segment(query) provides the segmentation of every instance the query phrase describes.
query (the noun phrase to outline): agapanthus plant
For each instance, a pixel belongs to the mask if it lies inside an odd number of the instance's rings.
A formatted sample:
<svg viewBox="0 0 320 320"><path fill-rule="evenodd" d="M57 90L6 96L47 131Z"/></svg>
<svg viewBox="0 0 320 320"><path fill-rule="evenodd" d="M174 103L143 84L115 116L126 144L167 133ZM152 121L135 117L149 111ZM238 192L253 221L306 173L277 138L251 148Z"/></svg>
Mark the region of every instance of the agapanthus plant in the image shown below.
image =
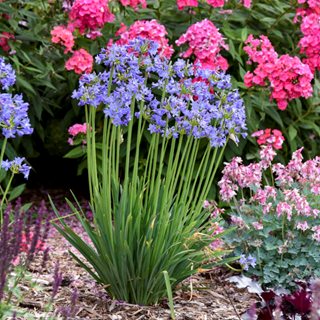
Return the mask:
<svg viewBox="0 0 320 320"><path fill-rule="evenodd" d="M10 195L9 199L19 196L23 189L21 187L10 194L10 189L13 178L15 174L22 173L27 180L31 167L24 163L25 158L17 157L10 162L8 159L3 161L6 150L8 139L14 138L18 136L28 135L33 132L27 112L29 104L24 101L22 95L14 94L8 92L15 83L16 77L15 72L9 63L8 65L1 56L0 59L0 118L1 138L0 169L3 180L5 171L9 171L12 172L8 181L3 181L0 190L1 199L0 202L0 227L3 219L3 213L8 201L7 196Z"/></svg>
<svg viewBox="0 0 320 320"><path fill-rule="evenodd" d="M158 43L139 38L125 45L115 44L97 56L96 61L104 67L103 72L84 75L80 80L80 87L72 94L86 110L87 125L93 129L87 131L87 152L90 196L94 218L92 225L83 215L80 208L71 206L92 241L92 245L85 242L62 220L57 228L78 250L84 256L85 261L73 256L97 281L105 285L107 291L115 298L141 304L156 303L166 292L164 274L168 273L173 287L201 268L218 262L217 257L224 252L210 248L210 244L224 233L215 233L216 225L203 205L223 154L226 143L231 139L238 141L240 135L245 135L245 112L243 103L237 91L232 89L229 76L209 70L202 70L182 60L173 63L159 55ZM97 151L96 120L100 112L105 113L101 147ZM197 152L204 144L205 150L200 165L196 167ZM119 167L121 154L125 154L125 166ZM146 158L140 159L145 148ZM148 137L148 142L144 141L144 134Z"/></svg>
<svg viewBox="0 0 320 320"><path fill-rule="evenodd" d="M222 178L219 183L221 199L230 203L232 209L229 213L230 223L239 227L225 240L234 248L236 254L249 255L255 259L255 265L248 268L246 273L256 278L266 287L281 287L287 289L294 289L298 280L307 280L311 278L320 276L319 268L320 256L319 252L320 234L319 204L320 200L320 157L303 162L302 155L302 148L294 152L291 159L287 165L272 162L276 155L276 150L281 148L283 138L278 130L259 131L252 135L257 137L260 145L260 161L246 165L242 164L242 159L237 157L225 166Z"/></svg>

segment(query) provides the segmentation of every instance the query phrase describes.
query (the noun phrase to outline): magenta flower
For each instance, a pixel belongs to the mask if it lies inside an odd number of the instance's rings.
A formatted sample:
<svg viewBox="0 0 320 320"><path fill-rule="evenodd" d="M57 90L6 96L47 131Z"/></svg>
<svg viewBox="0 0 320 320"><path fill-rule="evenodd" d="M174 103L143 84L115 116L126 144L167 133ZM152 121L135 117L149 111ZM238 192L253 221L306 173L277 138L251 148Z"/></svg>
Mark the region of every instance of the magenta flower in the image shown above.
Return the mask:
<svg viewBox="0 0 320 320"><path fill-rule="evenodd" d="M74 70L74 72L78 74L89 73L92 71L93 63L93 58L90 53L89 53L84 49L80 49L75 51L74 52L72 56L72 57L67 60L65 66L67 70Z"/></svg>
<svg viewBox="0 0 320 320"><path fill-rule="evenodd" d="M65 51L63 52L66 53L71 52L74 45L74 40L72 32L67 28L64 26L55 26L51 32L52 39L51 40L53 43L60 44L66 47Z"/></svg>
<svg viewBox="0 0 320 320"><path fill-rule="evenodd" d="M225 70L228 68L228 63L226 59L222 57L220 53L221 49L228 49L228 46L225 42L222 35L212 22L207 19L205 19L202 21L194 24L187 29L186 33L183 34L176 42L177 45L180 46L184 44L188 44L189 48L181 55L185 58L189 58L193 53L196 59L195 63L205 69L209 69L216 70L218 69Z"/></svg>

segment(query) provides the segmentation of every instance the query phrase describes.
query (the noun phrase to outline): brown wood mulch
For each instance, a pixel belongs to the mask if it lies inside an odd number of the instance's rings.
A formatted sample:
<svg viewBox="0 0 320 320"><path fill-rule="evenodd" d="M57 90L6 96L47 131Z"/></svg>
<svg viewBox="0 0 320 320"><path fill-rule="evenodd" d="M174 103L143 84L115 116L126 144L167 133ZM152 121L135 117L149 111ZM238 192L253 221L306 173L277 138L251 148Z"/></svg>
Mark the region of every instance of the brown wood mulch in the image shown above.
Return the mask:
<svg viewBox="0 0 320 320"><path fill-rule="evenodd" d="M48 243L50 247L50 258L45 269L41 270L40 265L42 261L41 257L31 265L32 277L42 288L34 289L22 286L22 290L25 290L26 297L20 307L32 314L35 319L47 319L52 312L47 313L46 309L51 296L53 279L53 270L58 260L63 277L62 284L54 300L51 310L58 310L70 304L72 292L76 289L78 293L77 310L74 319L90 319L123 320L127 319L138 320L148 319L153 320L165 320L170 319L170 310L165 298L160 305L152 306L143 306L130 304L109 298L102 287L95 282L73 259L69 253L70 245L55 231L50 233ZM231 276L230 272L222 268L216 268L210 272L195 276L183 282L181 286L174 292L174 307L177 320L226 320L241 319L241 315L253 304L257 301L257 297L243 289L238 289L226 279ZM56 315L52 319L63 319Z"/></svg>

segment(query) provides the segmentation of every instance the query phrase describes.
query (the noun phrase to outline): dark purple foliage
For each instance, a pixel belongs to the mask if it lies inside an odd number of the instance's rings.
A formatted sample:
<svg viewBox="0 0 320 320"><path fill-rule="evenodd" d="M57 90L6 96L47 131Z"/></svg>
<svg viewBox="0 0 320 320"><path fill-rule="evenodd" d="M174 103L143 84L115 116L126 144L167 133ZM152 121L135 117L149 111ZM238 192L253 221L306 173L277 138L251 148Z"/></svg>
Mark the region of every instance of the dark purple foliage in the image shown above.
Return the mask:
<svg viewBox="0 0 320 320"><path fill-rule="evenodd" d="M290 294L283 295L278 295L272 290L265 292L261 294L263 301L252 306L246 313L247 319L268 320L275 320L273 315L276 310L281 311L283 317L280 319L289 320L294 319L299 316L299 319L304 320L312 319L313 320L320 320L319 316L315 315L315 306L319 306L320 302L317 296L314 284L298 283L300 289Z"/></svg>
<svg viewBox="0 0 320 320"><path fill-rule="evenodd" d="M0 228L0 302L4 297L7 277L15 265L19 264L27 268L33 258L35 253L40 250L39 243L43 244L44 238L42 233L44 218L40 213L36 219L36 223L34 224L31 214L26 212L22 209L20 200L17 200L15 207L10 204L7 206L3 213L3 222Z"/></svg>
<svg viewBox="0 0 320 320"><path fill-rule="evenodd" d="M58 261L55 265L53 281L52 290L51 299L52 297L52 301L53 300L57 293L59 288L61 285L63 277L61 272L60 271L59 264Z"/></svg>

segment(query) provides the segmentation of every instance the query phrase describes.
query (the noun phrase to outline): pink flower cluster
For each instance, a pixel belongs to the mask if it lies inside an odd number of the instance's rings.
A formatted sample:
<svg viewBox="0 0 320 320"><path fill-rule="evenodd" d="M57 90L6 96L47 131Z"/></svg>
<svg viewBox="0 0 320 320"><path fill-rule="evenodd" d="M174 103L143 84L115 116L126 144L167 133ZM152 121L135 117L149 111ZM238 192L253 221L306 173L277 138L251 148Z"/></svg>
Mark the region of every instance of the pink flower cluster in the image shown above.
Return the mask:
<svg viewBox="0 0 320 320"><path fill-rule="evenodd" d="M282 145L285 140L280 130L267 128L268 129L256 131L252 135L252 137L257 137L257 143L260 145L271 145L272 147L273 148L278 150L282 148Z"/></svg>
<svg viewBox="0 0 320 320"><path fill-rule="evenodd" d="M226 165L222 172L223 176L218 184L220 188L220 195L223 201L229 201L233 198L235 198L240 190L242 194L246 194L244 189L247 188L251 191L248 199L242 198L240 201L240 207L245 204L256 204L260 206L264 215L269 214L274 214L279 218L284 216L289 221L294 221L295 228L304 232L309 229L313 239L320 242L320 226L313 227L309 226L310 223L314 224L320 216L320 211L318 208L318 197L320 194L320 156L303 162L302 152L303 147L292 154L292 158L286 166L280 163L273 164L269 163L269 167L264 167L263 160L257 163L251 163L247 166L242 164L242 159L238 157L234 158L231 162ZM263 178L265 171L270 167L275 176L276 186L264 184L265 178ZM256 221L251 225L256 229L262 229L263 225L260 221ZM244 227L244 221L237 221L238 217L233 217L235 224ZM266 146L261 144L262 148ZM271 143L268 147L272 147Z"/></svg>
<svg viewBox="0 0 320 320"><path fill-rule="evenodd" d="M154 19L149 21L145 20L139 20L134 23L128 28L123 24L116 34L116 35L121 37L116 43L122 45L129 43L129 41L135 39L139 37L152 40L159 44L159 54L164 56L169 59L172 55L174 51L171 45L170 47L167 37L167 32L164 26L160 24Z"/></svg>
<svg viewBox="0 0 320 320"><path fill-rule="evenodd" d="M72 137L68 139L68 143L71 145L75 144L74 143L74 138L79 135L80 135L82 140L82 144L85 144L85 139L83 139L87 132L87 124L85 123L81 124L75 124L70 127L69 126L68 132Z"/></svg>
<svg viewBox="0 0 320 320"><path fill-rule="evenodd" d="M198 0L177 0L177 5L179 10L183 10L186 7L198 7L199 3L198 4ZM213 7L217 8L219 7L223 7L225 3L225 0L205 0L205 2ZM251 6L251 0L241 0L241 1L246 8L250 8Z"/></svg>
<svg viewBox="0 0 320 320"><path fill-rule="evenodd" d="M314 73L316 69L320 70L320 12L320 0L298 0L300 4L304 3L308 4L306 9L299 8L297 11L297 15L294 21L298 21L298 17L301 17L301 24L300 28L303 36L299 42L300 52L307 57L302 61L307 64L308 64L313 73Z"/></svg>
<svg viewBox="0 0 320 320"><path fill-rule="evenodd" d="M313 75L308 65L301 62L301 60L297 57L292 57L288 55L283 55L279 57L268 38L266 36L262 36L258 39L254 39L253 35L249 35L244 50L249 56L248 64L256 63L257 65L253 72L247 72L244 78L244 82L247 87L250 87L254 85L263 86L269 85L271 90L271 99L275 99L280 110L285 110L290 100L302 97L307 98L311 96L313 91L311 83Z"/></svg>
<svg viewBox="0 0 320 320"><path fill-rule="evenodd" d="M147 6L146 0L120 0L121 4L124 6L128 6L132 7L136 10L139 5L140 4L142 8L146 8Z"/></svg>
<svg viewBox="0 0 320 320"><path fill-rule="evenodd" d="M105 23L114 21L114 15L110 12L107 0L75 0L72 6L69 14L69 18L70 22L73 27L79 29L80 34L84 34L86 30L95 31L103 27Z"/></svg>
<svg viewBox="0 0 320 320"><path fill-rule="evenodd" d="M53 43L60 44L66 47L64 53L72 52L72 49L74 45L74 38L72 33L69 29L64 26L60 25L62 26L55 26L51 32L52 39L51 40Z"/></svg>
<svg viewBox="0 0 320 320"><path fill-rule="evenodd" d="M74 70L74 72L78 74L89 73L92 71L93 63L93 58L91 54L86 51L86 50L81 48L81 49L74 51L72 56L67 60L65 66L67 70Z"/></svg>
<svg viewBox="0 0 320 320"><path fill-rule="evenodd" d="M177 45L180 46L187 43L189 47L182 55L185 58L187 58L194 54L196 58L195 63L200 65L203 68L207 68L215 70L218 69L226 70L228 68L228 64L226 59L219 54L222 48L227 50L228 46L225 42L222 35L212 22L207 19L205 19L202 21L194 24L187 29L187 32L182 35L176 42Z"/></svg>
<svg viewBox="0 0 320 320"><path fill-rule="evenodd" d="M8 52L10 50L9 41L10 39L14 39L15 38L13 34L6 32L2 32L0 35L0 46L3 50L4 51Z"/></svg>
<svg viewBox="0 0 320 320"><path fill-rule="evenodd" d="M67 26L60 25L55 27L51 32L52 40L53 43L60 44L65 47L65 53L72 52L73 54L67 61L65 65L67 70L74 70L76 74L91 73L93 66L93 57L86 50L82 48L73 52L73 48L75 44L73 33L77 28L82 36L85 33L87 38L94 39L102 35L100 29L104 26L106 22L111 22L114 20L114 16L110 11L108 7L108 0L75 0L69 12L69 22Z"/></svg>

